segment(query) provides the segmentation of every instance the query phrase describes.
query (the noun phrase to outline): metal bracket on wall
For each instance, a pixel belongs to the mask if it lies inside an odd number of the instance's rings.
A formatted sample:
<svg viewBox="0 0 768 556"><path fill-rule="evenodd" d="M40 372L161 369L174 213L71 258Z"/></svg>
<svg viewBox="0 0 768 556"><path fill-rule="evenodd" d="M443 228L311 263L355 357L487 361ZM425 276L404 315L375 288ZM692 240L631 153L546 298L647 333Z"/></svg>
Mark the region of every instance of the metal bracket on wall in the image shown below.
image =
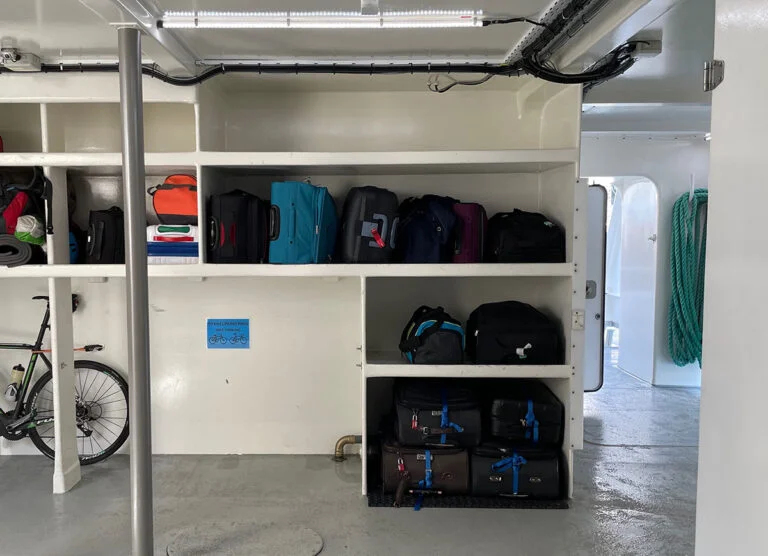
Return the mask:
<svg viewBox="0 0 768 556"><path fill-rule="evenodd" d="M722 60L713 60L705 62L704 68L704 92L710 92L717 88L722 83L724 79L725 62Z"/></svg>
<svg viewBox="0 0 768 556"><path fill-rule="evenodd" d="M377 15L380 13L379 0L361 0L361 13L364 15Z"/></svg>

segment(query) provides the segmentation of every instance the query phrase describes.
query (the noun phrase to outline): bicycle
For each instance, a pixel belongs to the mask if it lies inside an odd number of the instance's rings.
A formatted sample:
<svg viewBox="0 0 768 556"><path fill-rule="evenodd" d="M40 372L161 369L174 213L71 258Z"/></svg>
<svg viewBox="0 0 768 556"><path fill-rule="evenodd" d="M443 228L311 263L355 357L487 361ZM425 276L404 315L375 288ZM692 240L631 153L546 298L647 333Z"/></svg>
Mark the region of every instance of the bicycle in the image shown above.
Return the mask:
<svg viewBox="0 0 768 556"><path fill-rule="evenodd" d="M105 365L94 361L76 360L74 364L75 380L75 400L78 454L81 466L100 462L112 455L123 445L128 436L128 384L116 371ZM46 311L34 344L18 343L0 343L0 350L26 350L31 352L30 360L13 397L15 405L11 411L6 412L0 409L0 436L15 442L28 437L43 454L51 459L55 458L54 420L52 366L42 347L46 332L50 327L50 302L48 296L34 296L32 300L46 300ZM37 363L41 359L48 370L29 388ZM94 344L85 346L75 351L93 352L102 350L103 346ZM76 295L72 295L73 314L77 309L80 298Z"/></svg>

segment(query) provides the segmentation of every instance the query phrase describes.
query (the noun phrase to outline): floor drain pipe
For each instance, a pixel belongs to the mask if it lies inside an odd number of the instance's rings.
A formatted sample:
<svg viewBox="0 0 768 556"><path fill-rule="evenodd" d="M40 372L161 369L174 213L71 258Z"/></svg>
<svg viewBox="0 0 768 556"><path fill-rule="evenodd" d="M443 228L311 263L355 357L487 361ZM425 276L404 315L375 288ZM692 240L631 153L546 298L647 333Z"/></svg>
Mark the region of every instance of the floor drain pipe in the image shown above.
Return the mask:
<svg viewBox="0 0 768 556"><path fill-rule="evenodd" d="M348 445L362 444L362 435L345 435L338 439L335 446L334 452L333 461L338 462L344 461L346 458L344 454L344 447Z"/></svg>

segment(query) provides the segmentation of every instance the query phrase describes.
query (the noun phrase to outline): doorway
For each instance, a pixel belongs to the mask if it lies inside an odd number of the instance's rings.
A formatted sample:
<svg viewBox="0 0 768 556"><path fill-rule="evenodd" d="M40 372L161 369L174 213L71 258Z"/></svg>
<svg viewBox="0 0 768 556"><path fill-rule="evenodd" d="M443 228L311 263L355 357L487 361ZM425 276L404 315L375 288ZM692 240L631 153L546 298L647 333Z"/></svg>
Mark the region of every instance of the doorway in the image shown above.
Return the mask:
<svg viewBox="0 0 768 556"><path fill-rule="evenodd" d="M604 366L614 366L648 383L653 383L655 344L654 340L656 297L658 208L658 190L656 184L644 177L596 177L588 178L589 185L599 185L606 189L605 232L605 289L603 322L604 326L603 336ZM601 348L598 346L587 346L587 350ZM589 245L597 243L590 240Z"/></svg>

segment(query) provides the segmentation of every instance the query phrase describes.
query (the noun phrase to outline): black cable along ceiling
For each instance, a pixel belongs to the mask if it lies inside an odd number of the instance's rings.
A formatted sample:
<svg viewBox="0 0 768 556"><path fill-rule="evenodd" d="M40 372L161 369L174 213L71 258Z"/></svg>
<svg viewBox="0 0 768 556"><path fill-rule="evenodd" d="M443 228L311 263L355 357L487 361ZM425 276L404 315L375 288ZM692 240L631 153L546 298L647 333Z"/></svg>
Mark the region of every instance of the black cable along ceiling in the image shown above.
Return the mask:
<svg viewBox="0 0 768 556"><path fill-rule="evenodd" d="M442 94L457 85L481 85L496 76L514 76L529 75L552 82L566 84L587 84L590 88L624 73L635 63L633 55L638 42L624 43L613 50L584 72L571 74L560 72L551 61L552 53L574 35L573 28L581 29L609 0L573 0L558 13L550 17L548 21L538 21L523 17L485 20L483 26L529 23L541 30L523 50L521 59L511 64L443 63L377 63L367 64L345 63L289 63L223 64L209 67L196 75L172 76L153 63L142 66L143 74L175 86L193 86L219 75L228 73L271 74L386 75L428 74L446 74L451 82L441 87L435 79L429 80L428 89ZM118 64L86 64L61 63L57 64L42 64L41 73L115 73L119 71ZM449 74L479 74L485 74L482 78L464 81L451 78ZM0 74L11 72L8 68L0 67Z"/></svg>

